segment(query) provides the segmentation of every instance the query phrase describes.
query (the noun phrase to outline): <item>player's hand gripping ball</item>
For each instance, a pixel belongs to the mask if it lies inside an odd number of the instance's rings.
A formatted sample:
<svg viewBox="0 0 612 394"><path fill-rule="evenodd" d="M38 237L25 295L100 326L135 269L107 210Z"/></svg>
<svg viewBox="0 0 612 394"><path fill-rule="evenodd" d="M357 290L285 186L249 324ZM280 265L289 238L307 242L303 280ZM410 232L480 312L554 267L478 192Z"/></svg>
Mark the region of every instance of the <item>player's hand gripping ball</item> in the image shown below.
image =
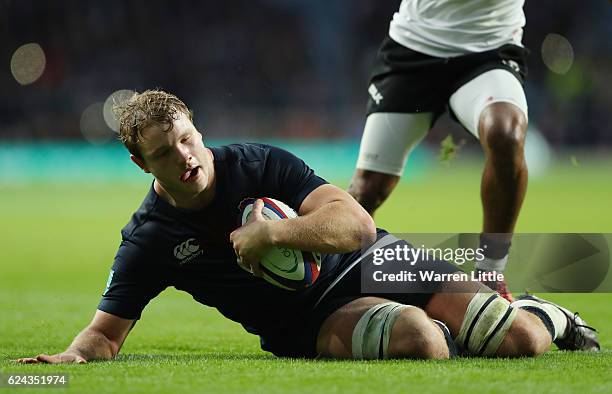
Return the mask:
<svg viewBox="0 0 612 394"><path fill-rule="evenodd" d="M297 290L305 288L313 284L317 278L320 272L321 262L321 255L318 253L297 250L281 247L273 247L261 258L260 265L263 275L263 279L276 286L289 290ZM280 220L297 217L296 212L292 208L280 201L270 198L260 198L264 204L262 211L263 217L267 220ZM248 221L256 198L249 198L242 201L240 205L240 225L244 225ZM247 269L239 264L240 268Z"/></svg>

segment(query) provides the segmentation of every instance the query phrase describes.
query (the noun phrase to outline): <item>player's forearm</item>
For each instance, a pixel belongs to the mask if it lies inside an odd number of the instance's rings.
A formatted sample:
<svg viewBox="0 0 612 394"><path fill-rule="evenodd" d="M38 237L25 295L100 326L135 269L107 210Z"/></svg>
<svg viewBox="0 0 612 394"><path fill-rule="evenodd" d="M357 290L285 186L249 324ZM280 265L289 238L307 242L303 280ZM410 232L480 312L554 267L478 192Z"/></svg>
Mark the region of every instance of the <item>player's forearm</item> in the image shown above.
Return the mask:
<svg viewBox="0 0 612 394"><path fill-rule="evenodd" d="M364 211L357 211L344 201L336 201L324 205L315 211L303 216L292 219L278 221L271 223L270 237L273 245L289 248L327 253L343 253L359 249L364 241L371 241L376 231L374 224L370 216Z"/></svg>
<svg viewBox="0 0 612 394"><path fill-rule="evenodd" d="M88 361L95 360L108 360L114 358L118 352L118 347L113 344L104 334L88 327L79 333L64 353L76 354Z"/></svg>

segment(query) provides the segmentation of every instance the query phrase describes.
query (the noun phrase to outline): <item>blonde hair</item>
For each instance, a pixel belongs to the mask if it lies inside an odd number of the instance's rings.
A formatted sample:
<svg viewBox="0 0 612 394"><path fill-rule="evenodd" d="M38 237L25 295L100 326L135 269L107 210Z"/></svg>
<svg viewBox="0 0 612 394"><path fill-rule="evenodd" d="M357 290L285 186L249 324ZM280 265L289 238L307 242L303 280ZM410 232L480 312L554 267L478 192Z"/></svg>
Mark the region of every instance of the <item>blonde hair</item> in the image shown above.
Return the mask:
<svg viewBox="0 0 612 394"><path fill-rule="evenodd" d="M138 144L142 139L142 130L152 125L166 125L165 132L172 130L174 120L178 119L180 113L184 113L192 121L192 113L186 105L179 98L172 94L159 90L147 90L141 93L135 93L130 99L117 103L113 107L113 111L119 123L119 139L134 156L142 159L142 155L138 148Z"/></svg>

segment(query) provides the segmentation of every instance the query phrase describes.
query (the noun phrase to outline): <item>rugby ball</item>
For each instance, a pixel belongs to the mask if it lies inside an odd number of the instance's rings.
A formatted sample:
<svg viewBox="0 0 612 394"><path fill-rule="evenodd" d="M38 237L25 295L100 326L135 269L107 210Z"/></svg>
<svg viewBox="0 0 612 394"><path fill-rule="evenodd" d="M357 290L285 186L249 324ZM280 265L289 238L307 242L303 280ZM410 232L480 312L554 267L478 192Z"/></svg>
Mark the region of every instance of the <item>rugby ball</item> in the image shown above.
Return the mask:
<svg viewBox="0 0 612 394"><path fill-rule="evenodd" d="M317 253L292 249L281 247L274 247L261 258L260 265L263 275L263 279L274 285L287 290L297 290L305 288L313 284L317 278L320 272L321 262L321 255ZM297 217L297 213L292 208L280 201L270 198L264 197L260 198L264 204L262 211L262 216L267 220L280 220ZM240 225L244 225L249 220L255 200L255 198L247 198L241 202L239 207L240 211ZM246 268L239 264L242 268L246 270Z"/></svg>

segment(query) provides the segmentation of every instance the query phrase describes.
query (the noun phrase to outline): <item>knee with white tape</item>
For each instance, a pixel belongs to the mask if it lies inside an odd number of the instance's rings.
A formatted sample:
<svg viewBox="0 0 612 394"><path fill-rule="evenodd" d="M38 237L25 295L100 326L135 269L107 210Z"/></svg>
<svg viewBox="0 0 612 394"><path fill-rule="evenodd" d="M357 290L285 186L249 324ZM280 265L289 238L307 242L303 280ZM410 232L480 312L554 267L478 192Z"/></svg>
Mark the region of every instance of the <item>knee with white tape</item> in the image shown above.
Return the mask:
<svg viewBox="0 0 612 394"><path fill-rule="evenodd" d="M469 353L476 355L491 356L495 355L515 318L516 318L517 310L511 306L509 302L496 293L482 292L478 292L473 297L468 306L459 334L455 340L458 346Z"/></svg>
<svg viewBox="0 0 612 394"><path fill-rule="evenodd" d="M401 312L410 306L392 302L388 302L372 306L361 318L353 331L352 340L352 350L354 359L384 359L388 358L388 350L392 327Z"/></svg>
<svg viewBox="0 0 612 394"><path fill-rule="evenodd" d="M534 315L540 319L551 337L552 342L557 338L558 334L563 334L567 326L567 318L559 308L551 304L547 304L531 299L520 299L513 302L512 306L525 311Z"/></svg>

